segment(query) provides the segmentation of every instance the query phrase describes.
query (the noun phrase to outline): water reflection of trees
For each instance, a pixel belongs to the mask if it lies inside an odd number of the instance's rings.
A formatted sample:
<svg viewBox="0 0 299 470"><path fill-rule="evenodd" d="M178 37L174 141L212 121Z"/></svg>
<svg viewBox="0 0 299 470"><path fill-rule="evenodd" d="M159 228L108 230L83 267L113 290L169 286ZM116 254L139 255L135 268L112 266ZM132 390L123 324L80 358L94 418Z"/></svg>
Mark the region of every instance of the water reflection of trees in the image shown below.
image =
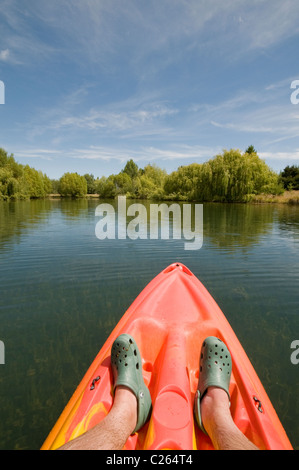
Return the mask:
<svg viewBox="0 0 299 470"><path fill-rule="evenodd" d="M72 219L87 216L88 212L89 205L93 203L93 201L91 201L85 198L73 199L75 198L63 198L60 200L60 204L59 206L63 215L67 217Z"/></svg>
<svg viewBox="0 0 299 470"><path fill-rule="evenodd" d="M278 207L277 212L277 216L279 228L283 233L287 233L291 238L299 239L299 207L294 205L289 205L285 204Z"/></svg>
<svg viewBox="0 0 299 470"><path fill-rule="evenodd" d="M232 250L249 247L259 243L261 239L269 234L273 227L275 208L270 205L234 204L206 204L204 207L204 238L207 237L213 245L221 248L226 247Z"/></svg>
<svg viewBox="0 0 299 470"><path fill-rule="evenodd" d="M207 238L215 247L224 248L228 248L232 250L249 247L259 243L261 239L269 234L272 229L274 221L275 207L271 205L265 205L208 203L203 205L203 231L204 243ZM156 201L142 201L138 200L138 203L144 205L147 211L149 225L150 203L161 204ZM195 217L194 204L193 205L191 225L192 231L196 227L194 217ZM179 204L182 216L184 203L165 202L169 207L172 204ZM170 228L174 222L172 213L170 211L169 218ZM111 203L117 214L117 202ZM127 200L127 209L130 204L137 201ZM127 216L127 224L133 218ZM149 235L149 226L148 228L148 237Z"/></svg>
<svg viewBox="0 0 299 470"><path fill-rule="evenodd" d="M204 242L208 239L212 246L234 250L249 247L258 243L269 234L273 227L273 223L277 223L280 230L289 236L299 238L299 210L298 206L269 204L269 205L206 203L203 209L203 230ZM90 218L99 204L107 202L114 208L116 218L118 209L118 200L97 200L64 198L55 200L45 199L41 200L6 202L0 202L0 248L8 242L18 243L21 235L32 229L37 229L39 225L46 223L49 217L54 211L63 216L64 221L72 221ZM126 204L127 209L133 203L143 204L147 212L149 225L150 209L151 204L179 204L182 216L184 203L180 202L163 202L144 200L133 200L127 199ZM194 213L194 204L193 204L191 229L195 230ZM169 218L170 228L173 223L173 216L170 211ZM127 225L133 218L128 216L126 220ZM150 235L150 230L148 226L148 238Z"/></svg>
<svg viewBox="0 0 299 470"><path fill-rule="evenodd" d="M20 239L21 235L32 229L34 229L46 221L49 214L53 208L51 201L46 199L41 200L25 201L0 202L0 250L8 242L18 243Z"/></svg>
<svg viewBox="0 0 299 470"><path fill-rule="evenodd" d="M62 199L42 199L23 201L0 202L0 250L9 243L18 243L23 235L31 230L35 230L48 221L50 215L55 211L64 216L64 220L82 219L82 217L88 217L88 210L90 205L96 206L96 202L85 199L77 199L66 198Z"/></svg>

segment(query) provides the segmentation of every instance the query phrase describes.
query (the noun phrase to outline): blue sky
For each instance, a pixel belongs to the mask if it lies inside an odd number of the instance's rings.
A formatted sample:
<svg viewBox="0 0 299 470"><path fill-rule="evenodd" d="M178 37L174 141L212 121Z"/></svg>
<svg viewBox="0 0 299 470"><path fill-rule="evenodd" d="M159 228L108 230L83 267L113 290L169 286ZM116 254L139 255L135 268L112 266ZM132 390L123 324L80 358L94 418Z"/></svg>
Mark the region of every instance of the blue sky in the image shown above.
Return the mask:
<svg viewBox="0 0 299 470"><path fill-rule="evenodd" d="M291 82L299 79L298 47L299 43L299 4L298 0L89 0L0 0L0 79L5 85L5 104L0 105L0 144L20 162L37 168L52 178L59 178L65 171L76 171L80 174L92 173L96 176L118 173L132 157L141 168L149 163L156 164L169 172L189 163L206 161L226 148L238 148L244 151L251 143L274 170L279 171L287 165L299 164L299 106L291 103Z"/></svg>

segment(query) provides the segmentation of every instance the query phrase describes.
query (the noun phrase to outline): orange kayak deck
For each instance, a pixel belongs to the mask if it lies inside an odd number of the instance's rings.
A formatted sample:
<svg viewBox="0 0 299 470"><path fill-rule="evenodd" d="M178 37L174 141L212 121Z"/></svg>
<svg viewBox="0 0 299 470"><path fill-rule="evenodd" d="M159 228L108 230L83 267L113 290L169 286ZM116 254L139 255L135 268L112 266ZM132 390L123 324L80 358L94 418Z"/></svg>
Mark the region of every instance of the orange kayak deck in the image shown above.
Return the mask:
<svg viewBox="0 0 299 470"><path fill-rule="evenodd" d="M187 267L180 263L174 263L159 274L149 283L132 304L112 332L93 362L43 445L41 450L54 450L85 432L100 422L110 410L113 400L112 392L113 382L110 365L110 353L112 344L120 333L129 333L134 337L138 345L143 361L143 375L152 397L153 408L150 421L137 433L129 437L124 449L167 449L178 450L213 449L210 439L199 430L193 418L193 404L198 381L199 369L199 355L203 340L209 336L217 336L227 345L231 353L233 366L230 388L232 416L236 425L249 439L261 449L293 449L276 413L251 363L236 336L218 305L203 285Z"/></svg>

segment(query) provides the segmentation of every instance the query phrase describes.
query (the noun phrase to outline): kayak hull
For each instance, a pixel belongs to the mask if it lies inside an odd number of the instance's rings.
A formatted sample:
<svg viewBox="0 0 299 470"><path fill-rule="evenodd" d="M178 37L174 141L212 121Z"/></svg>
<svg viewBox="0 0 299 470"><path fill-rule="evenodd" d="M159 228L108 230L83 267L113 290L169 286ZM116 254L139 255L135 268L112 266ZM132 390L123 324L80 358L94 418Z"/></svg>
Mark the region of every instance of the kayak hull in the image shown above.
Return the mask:
<svg viewBox="0 0 299 470"><path fill-rule="evenodd" d="M200 431L195 423L193 415L193 404L199 376L199 356L202 343L207 336L215 336L223 340L230 350L233 365L230 389L232 418L240 430L259 448L273 450L292 449L291 444L275 411L249 359L224 315L215 301L203 285L187 267L180 263L174 263L166 268L151 281L139 295L116 326L96 357L43 445L42 450L54 450L87 431L100 422L109 412L113 402L113 381L110 364L110 353L113 342L120 333L127 333L133 336L138 345L142 358L144 380L151 393L153 408L150 421L137 433L129 437L124 449L169 449L178 450L213 449L210 439Z"/></svg>

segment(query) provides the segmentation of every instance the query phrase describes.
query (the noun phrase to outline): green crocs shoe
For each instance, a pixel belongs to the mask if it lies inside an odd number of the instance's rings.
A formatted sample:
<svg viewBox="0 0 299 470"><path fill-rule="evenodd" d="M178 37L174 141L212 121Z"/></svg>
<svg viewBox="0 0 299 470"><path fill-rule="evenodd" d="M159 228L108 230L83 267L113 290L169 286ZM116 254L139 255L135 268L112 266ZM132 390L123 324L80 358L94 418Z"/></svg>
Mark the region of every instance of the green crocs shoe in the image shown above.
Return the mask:
<svg viewBox="0 0 299 470"><path fill-rule="evenodd" d="M113 343L111 351L111 361L114 380L114 391L117 386L122 385L128 387L135 395L137 399L137 424L133 432L133 434L139 430L148 420L151 412L152 404L150 393L144 382L142 372L142 362L139 350L133 338L127 334L121 334Z"/></svg>
<svg viewBox="0 0 299 470"><path fill-rule="evenodd" d="M200 404L201 401L207 391L208 387L214 386L225 390L228 395L230 401L229 389L232 367L232 363L231 356L225 344L220 339L211 336L205 339L202 346L200 360L199 380L194 403L194 413L196 421L200 429L206 434L208 434L204 428L201 417Z"/></svg>

